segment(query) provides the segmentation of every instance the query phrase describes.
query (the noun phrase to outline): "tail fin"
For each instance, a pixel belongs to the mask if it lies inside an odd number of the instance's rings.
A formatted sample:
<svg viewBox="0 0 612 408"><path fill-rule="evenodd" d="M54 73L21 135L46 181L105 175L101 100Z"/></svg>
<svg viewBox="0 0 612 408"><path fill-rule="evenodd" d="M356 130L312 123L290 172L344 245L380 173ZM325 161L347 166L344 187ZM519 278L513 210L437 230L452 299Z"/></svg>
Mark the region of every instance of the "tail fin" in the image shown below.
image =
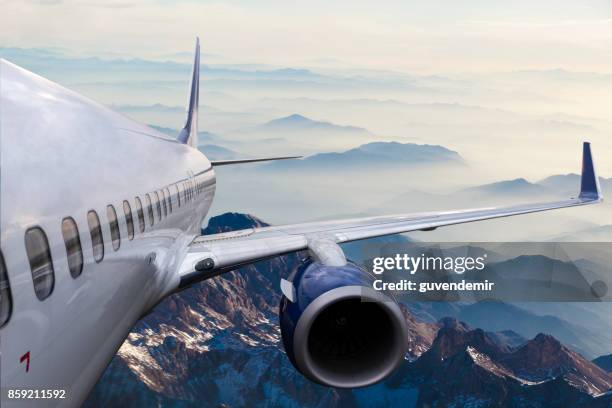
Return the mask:
<svg viewBox="0 0 612 408"><path fill-rule="evenodd" d="M199 38L196 36L196 42L195 51L192 74L190 89L190 98L188 107L186 123L178 136L178 141L184 144L188 144L193 147L197 148L198 142L198 115L199 93L200 54L200 45Z"/></svg>
<svg viewBox="0 0 612 408"><path fill-rule="evenodd" d="M581 186L579 198L589 200L602 200L603 196L601 190L598 177L595 171L591 150L589 142L583 142L583 156L581 182Z"/></svg>

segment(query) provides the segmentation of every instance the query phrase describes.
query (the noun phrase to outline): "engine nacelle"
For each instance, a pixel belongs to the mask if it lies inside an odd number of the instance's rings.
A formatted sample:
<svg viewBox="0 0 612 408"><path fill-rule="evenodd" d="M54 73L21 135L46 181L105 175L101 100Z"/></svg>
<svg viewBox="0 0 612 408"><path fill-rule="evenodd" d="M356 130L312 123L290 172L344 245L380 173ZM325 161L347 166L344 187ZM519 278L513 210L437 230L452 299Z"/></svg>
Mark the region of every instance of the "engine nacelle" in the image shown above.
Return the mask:
<svg viewBox="0 0 612 408"><path fill-rule="evenodd" d="M280 306L280 325L285 350L294 366L306 377L321 384L335 387L350 388L366 386L380 381L392 372L403 360L408 342L406 323L398 304L394 299L372 288L373 276L350 261L342 266L327 266L309 259L295 271L292 280L295 289L293 302L283 295Z"/></svg>

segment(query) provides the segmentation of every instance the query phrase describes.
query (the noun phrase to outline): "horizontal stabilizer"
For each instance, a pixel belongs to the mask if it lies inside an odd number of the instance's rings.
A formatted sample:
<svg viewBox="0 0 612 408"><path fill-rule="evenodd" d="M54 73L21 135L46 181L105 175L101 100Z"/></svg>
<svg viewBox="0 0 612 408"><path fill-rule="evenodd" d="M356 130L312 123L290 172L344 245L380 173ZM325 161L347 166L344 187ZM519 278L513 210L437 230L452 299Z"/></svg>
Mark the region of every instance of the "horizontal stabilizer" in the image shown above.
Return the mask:
<svg viewBox="0 0 612 408"><path fill-rule="evenodd" d="M282 160L295 159L302 158L302 156L286 156L284 157L258 158L249 159L227 160L211 161L212 166L217 166L230 165L247 163L258 162L271 161Z"/></svg>

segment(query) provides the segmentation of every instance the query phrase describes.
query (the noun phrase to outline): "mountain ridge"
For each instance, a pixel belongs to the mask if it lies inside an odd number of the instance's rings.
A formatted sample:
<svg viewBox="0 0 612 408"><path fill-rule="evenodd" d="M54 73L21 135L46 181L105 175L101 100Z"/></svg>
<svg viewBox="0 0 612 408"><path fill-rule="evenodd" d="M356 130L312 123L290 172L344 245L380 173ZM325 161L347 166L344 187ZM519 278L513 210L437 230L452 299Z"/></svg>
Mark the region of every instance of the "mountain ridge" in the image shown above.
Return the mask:
<svg viewBox="0 0 612 408"><path fill-rule="evenodd" d="M362 136L371 136L371 134L367 129L360 127L348 125L339 125L332 122L312 119L297 113L294 113L289 115L274 119L247 129L240 130L236 133L249 133L253 132L270 133L289 132L287 131L300 132L322 132L328 134L350 134Z"/></svg>
<svg viewBox="0 0 612 408"><path fill-rule="evenodd" d="M257 263L207 281L167 298L151 313L138 323L92 392L84 406L91 407L115 405L132 406L139 404L174 406L262 406L271 403L288 407L359 407L366 396L372 406L386 406L376 401L414 402L413 406L421 408L459 403L461 407L472 401L509 401L517 398L523 402L512 407L531 407L543 398L556 399L577 407L603 407L610 401L607 396L594 397L609 376L589 362L561 347L554 348L549 359L565 364L563 374L536 384L515 374L520 369L533 369L520 359L503 360L531 344L530 352L516 354L529 359L543 347L537 337L517 348L503 340L513 335L509 332L493 334L450 318L429 322L418 319L402 304L402 310L410 330L408 359L396 373L381 383L361 390L335 390L312 383L295 371L282 351L276 316L279 298L278 283L298 262L301 255L297 254ZM268 225L257 217L235 213L212 217L203 232L208 234ZM576 373L594 377L580 378ZM564 407L556 403L549 407Z"/></svg>

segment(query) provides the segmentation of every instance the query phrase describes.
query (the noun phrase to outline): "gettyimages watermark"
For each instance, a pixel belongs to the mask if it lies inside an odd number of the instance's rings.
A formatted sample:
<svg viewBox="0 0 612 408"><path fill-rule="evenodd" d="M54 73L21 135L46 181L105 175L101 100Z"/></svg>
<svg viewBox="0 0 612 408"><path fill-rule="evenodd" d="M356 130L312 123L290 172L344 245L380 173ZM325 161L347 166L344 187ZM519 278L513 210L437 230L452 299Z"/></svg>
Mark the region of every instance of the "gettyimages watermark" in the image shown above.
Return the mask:
<svg viewBox="0 0 612 408"><path fill-rule="evenodd" d="M405 253L403 254L397 254L393 257L377 257L373 259L372 266L372 272L375 274L381 274L386 270L404 270L414 275L418 270L434 270L443 269L448 271L452 271L458 274L462 274L467 271L478 270L484 270L487 254L478 257L448 256L444 257L440 256L427 256L423 253L418 256L412 256Z"/></svg>
<svg viewBox="0 0 612 408"><path fill-rule="evenodd" d="M377 257L372 260L372 272L376 275L382 275L386 270L397 271L404 271L412 276L419 271L436 271L441 270L458 274L473 271L481 271L485 269L486 253L479 257L463 256L430 256L423 253L418 256L413 256L405 254L397 254L393 257ZM417 282L403 278L398 281L386 282L382 279L376 279L373 284L373 288L378 291L417 291L422 294L431 291L491 291L495 283L486 280L482 282L467 282L463 280L456 282Z"/></svg>
<svg viewBox="0 0 612 408"><path fill-rule="evenodd" d="M362 245L357 251L349 247L345 249L349 258L363 266L372 273L372 289L393 295L397 300L412 301L467 301L496 300L508 302L603 302L612 300L612 295L609 289L612 284L612 243L503 242L447 243L393 242L384 244L371 243ZM353 259L352 255L362 255L361 259Z"/></svg>

